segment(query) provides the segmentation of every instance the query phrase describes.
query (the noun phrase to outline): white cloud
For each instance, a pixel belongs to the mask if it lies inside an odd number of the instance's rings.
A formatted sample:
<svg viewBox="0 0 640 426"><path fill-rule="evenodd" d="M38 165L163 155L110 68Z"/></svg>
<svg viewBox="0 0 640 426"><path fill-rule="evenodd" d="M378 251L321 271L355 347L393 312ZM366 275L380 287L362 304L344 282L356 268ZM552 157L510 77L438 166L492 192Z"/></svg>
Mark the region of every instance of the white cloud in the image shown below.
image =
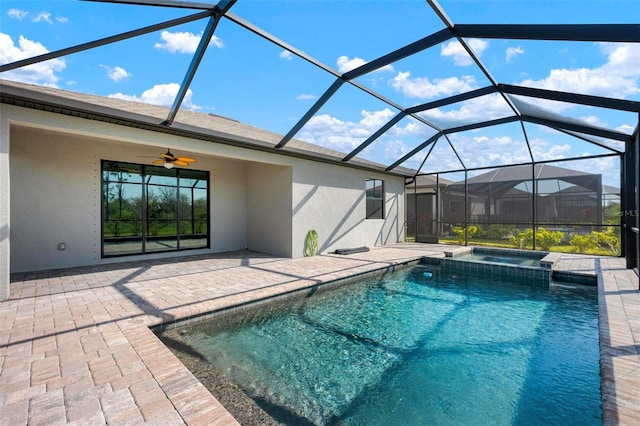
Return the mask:
<svg viewBox="0 0 640 426"><path fill-rule="evenodd" d="M420 114L428 120L433 120L437 124L446 128L455 127L474 122L483 121L501 118L513 115L513 112L499 94L493 94L481 97L475 98L462 102L457 109L444 110L437 108L425 111Z"/></svg>
<svg viewBox="0 0 640 426"><path fill-rule="evenodd" d="M616 132L617 131L631 135L635 129L635 127L631 125L625 124L622 125L615 128Z"/></svg>
<svg viewBox="0 0 640 426"><path fill-rule="evenodd" d="M305 93L298 95L296 99L301 100L311 100L316 99L316 96L312 94L303 94Z"/></svg>
<svg viewBox="0 0 640 426"><path fill-rule="evenodd" d="M537 138L532 139L534 140L530 140L530 145L532 153L534 157L537 161L552 160L561 159L566 158L565 154L567 154L572 149L571 145L567 144L555 144L548 148L549 144L548 140Z"/></svg>
<svg viewBox="0 0 640 426"><path fill-rule="evenodd" d="M7 15L15 19L22 20L26 18L30 12L13 8L8 10ZM32 19L33 22L42 22L53 23L51 17L51 13L47 12L41 12ZM62 23L68 23L70 22L68 18L59 16L61 17L55 17L55 21Z"/></svg>
<svg viewBox="0 0 640 426"><path fill-rule="evenodd" d="M444 95L446 96L469 91L477 88L477 84L473 76L453 77L442 79L434 79L432 81L425 77L410 78L410 72L400 72L388 83L397 91L401 91L407 98L428 99Z"/></svg>
<svg viewBox="0 0 640 426"><path fill-rule="evenodd" d="M416 136L425 137L425 125L412 118L410 118L407 124L403 128L399 123L394 126L388 130L387 134L397 136ZM435 134L435 130L428 130L430 137L431 133Z"/></svg>
<svg viewBox="0 0 640 426"><path fill-rule="evenodd" d="M13 8L8 10L7 15L11 17L16 19L21 20L28 16L29 12Z"/></svg>
<svg viewBox="0 0 640 426"><path fill-rule="evenodd" d="M337 59L338 72L345 73L352 70L357 68L367 63L367 61L358 57L354 57L353 59L349 59L347 56L343 55ZM390 65L386 65L374 71L375 72L394 72L394 68Z"/></svg>
<svg viewBox="0 0 640 426"><path fill-rule="evenodd" d="M161 35L162 43L156 43L154 47L161 50L165 50L171 53L194 53L198 46L202 37L202 34L197 35L190 32L176 32L162 31ZM209 44L219 48L224 46L223 41L214 35L213 36Z"/></svg>
<svg viewBox="0 0 640 426"><path fill-rule="evenodd" d="M33 18L33 22L41 22L43 21L48 23L52 23L51 17L51 13L47 12L40 12L37 16Z"/></svg>
<svg viewBox="0 0 640 426"><path fill-rule="evenodd" d="M124 79L133 76L123 68L118 66L112 68L106 65L99 65L106 70L109 78L115 82L118 82Z"/></svg>
<svg viewBox="0 0 640 426"><path fill-rule="evenodd" d="M394 162L410 152L412 150L401 140L395 139L388 141L386 145L384 150L386 158L393 159ZM405 163L404 166L408 166Z"/></svg>
<svg viewBox="0 0 640 426"><path fill-rule="evenodd" d="M456 65L461 66L468 66L473 64L473 61L471 57L462 45L458 40L453 40L446 43L441 46L441 55L447 57L451 57ZM480 57L483 51L489 46L489 42L479 39L466 39L467 44L476 55Z"/></svg>
<svg viewBox="0 0 640 426"><path fill-rule="evenodd" d="M607 62L600 67L592 68L560 69L553 69L546 78L538 80L527 79L517 84L525 86L560 91L580 93L606 97L623 98L640 94L640 44L632 43L598 43L601 52L607 56ZM545 103L545 107L557 112L565 110L572 104Z"/></svg>
<svg viewBox="0 0 640 426"><path fill-rule="evenodd" d="M283 50L279 55L280 58L283 59L288 60L292 60L293 58L293 54L289 51L287 50Z"/></svg>
<svg viewBox="0 0 640 426"><path fill-rule="evenodd" d="M24 67L14 70L2 73L2 78L26 83L55 86L59 78L55 73L64 70L66 66L65 59L57 58ZM42 44L28 39L22 36L19 37L17 47L10 36L6 34L0 33L0 64L6 64L44 54L49 52Z"/></svg>
<svg viewBox="0 0 640 426"><path fill-rule="evenodd" d="M342 152L347 153L351 151L377 130L394 116L394 112L387 108L383 110L377 111L372 111L362 110L361 115L362 119L357 122L347 121L343 121L327 114L318 115L313 117L301 130L299 138L302 140Z"/></svg>
<svg viewBox="0 0 640 426"><path fill-rule="evenodd" d="M530 155L523 138L518 139L508 135L496 136L489 137L485 135L474 136L464 133L450 135L449 137L466 166L472 168L505 165L531 161ZM449 161L453 161L454 152L449 152Z"/></svg>
<svg viewBox="0 0 640 426"><path fill-rule="evenodd" d="M111 94L107 96L113 98L139 102L156 105L169 107L172 105L180 87L178 83L170 83L156 85L142 93L140 97L133 95L126 95L121 93ZM203 108L192 103L192 99L193 93L191 89L188 89L183 101L182 106L187 109L194 110L198 110Z"/></svg>
<svg viewBox="0 0 640 426"><path fill-rule="evenodd" d="M396 115L390 108L376 111L361 110L361 117L360 121L344 121L327 114L318 115L312 118L303 128L298 137L302 140L347 154L357 147L387 122ZM376 140L363 151L358 156L383 163L388 163L395 161L415 147L415 145L408 147L404 138L419 136L420 141L424 141L429 130L422 124L412 119L397 124L387 131L383 137Z"/></svg>
<svg viewBox="0 0 640 426"><path fill-rule="evenodd" d="M524 49L520 46L516 46L518 47L508 47L506 50L506 62L509 63L518 55L524 54L525 53Z"/></svg>
<svg viewBox="0 0 640 426"><path fill-rule="evenodd" d="M604 128L608 127L606 123L601 120L600 117L595 116L591 115L592 116L585 116L578 118L581 120L593 126L598 127Z"/></svg>

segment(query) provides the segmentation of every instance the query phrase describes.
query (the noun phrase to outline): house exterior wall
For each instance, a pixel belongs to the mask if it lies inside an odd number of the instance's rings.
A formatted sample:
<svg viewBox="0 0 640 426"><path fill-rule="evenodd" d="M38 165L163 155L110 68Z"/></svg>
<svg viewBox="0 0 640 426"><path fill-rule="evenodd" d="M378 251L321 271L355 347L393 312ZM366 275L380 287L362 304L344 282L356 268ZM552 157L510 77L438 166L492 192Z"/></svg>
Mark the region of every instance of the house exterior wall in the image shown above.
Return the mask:
<svg viewBox="0 0 640 426"><path fill-rule="evenodd" d="M9 156L10 134L9 123L5 120L1 118L5 116L5 106L0 103L0 301L5 300L9 297L10 256L10 241L9 237L10 223L10 167Z"/></svg>
<svg viewBox="0 0 640 426"><path fill-rule="evenodd" d="M387 244L404 240L404 179L355 169L317 163L312 163L301 167L293 167L293 239L292 244L294 257L303 256L306 234L311 229L318 231L318 249L321 254L340 248L349 248ZM384 180L385 202L385 219L366 219L365 182L367 178L376 178Z"/></svg>
<svg viewBox="0 0 640 426"><path fill-rule="evenodd" d="M249 249L289 257L303 256L305 237L309 229L318 230L320 253L338 248L380 245L404 240L404 180L400 177L219 144L2 104L2 108L0 142L0 161L9 162L10 167L1 167L0 176L0 233L11 224L9 238L0 239L0 263L10 255L10 273L135 260L142 256L101 259L101 160L148 163L153 159L141 157L159 154L166 149L199 159L191 168L210 171L211 249L143 255L149 258ZM385 219L365 220L365 178L383 179L385 186ZM58 250L59 243L66 243L65 250Z"/></svg>
<svg viewBox="0 0 640 426"><path fill-rule="evenodd" d="M250 163L247 167L248 194L247 207L248 219L247 223L248 237L248 247L252 250L292 258L291 241L292 228L291 211L292 166L282 166L260 163Z"/></svg>
<svg viewBox="0 0 640 426"><path fill-rule="evenodd" d="M109 144L81 136L75 137L47 132L16 128L12 131L11 174L11 243L11 272L19 272L122 261L126 258L101 259L101 159L145 163L149 159L137 157L151 154L134 146ZM192 168L210 171L210 184L211 250L192 250L184 253L220 252L243 249L247 246L246 165L242 161L209 157L200 159ZM152 256L176 256L176 251ZM65 243L65 250L58 250L59 243ZM139 258L133 255L125 260Z"/></svg>

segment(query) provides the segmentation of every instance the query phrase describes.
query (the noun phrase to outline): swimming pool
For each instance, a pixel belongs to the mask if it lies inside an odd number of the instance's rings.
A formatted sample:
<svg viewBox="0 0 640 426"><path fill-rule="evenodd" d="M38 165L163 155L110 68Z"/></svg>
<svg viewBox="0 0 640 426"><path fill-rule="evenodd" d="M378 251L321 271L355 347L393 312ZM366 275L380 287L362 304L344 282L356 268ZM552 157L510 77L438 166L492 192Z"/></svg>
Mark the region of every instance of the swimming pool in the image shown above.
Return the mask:
<svg viewBox="0 0 640 426"><path fill-rule="evenodd" d="M597 304L597 290L589 287L556 285L546 288L441 274L430 265L419 265L328 290L321 288L286 303L267 304L242 313L181 328L180 333L196 353L207 360L240 387L276 420L286 424L429 424L601 424Z"/></svg>
<svg viewBox="0 0 640 426"><path fill-rule="evenodd" d="M513 256L488 254L480 252L479 254L475 252L470 254L465 255L455 258L458 260L481 262L495 263L522 266L540 266L540 260L543 256L537 258Z"/></svg>

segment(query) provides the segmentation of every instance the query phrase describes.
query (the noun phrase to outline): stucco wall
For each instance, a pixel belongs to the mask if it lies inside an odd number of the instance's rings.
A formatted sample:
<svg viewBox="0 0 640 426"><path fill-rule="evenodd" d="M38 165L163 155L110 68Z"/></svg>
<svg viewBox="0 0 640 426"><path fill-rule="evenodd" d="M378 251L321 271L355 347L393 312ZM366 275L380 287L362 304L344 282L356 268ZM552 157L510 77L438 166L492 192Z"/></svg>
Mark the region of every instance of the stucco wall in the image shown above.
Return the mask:
<svg viewBox="0 0 640 426"><path fill-rule="evenodd" d="M9 296L10 266L10 241L9 237L10 217L10 164L9 160L10 130L8 122L2 118L5 114L5 106L0 103L0 301L6 300Z"/></svg>
<svg viewBox="0 0 640 426"><path fill-rule="evenodd" d="M354 169L317 163L313 163L300 167L294 167L293 183L293 257L303 256L306 235L309 229L315 229L318 233L319 253L325 253L340 248L368 247L398 242L404 240L404 203L403 198L404 182L402 178ZM365 182L367 178L375 178L384 180L385 198L385 219L365 219L366 215Z"/></svg>
<svg viewBox="0 0 640 426"><path fill-rule="evenodd" d="M152 132L56 114L3 105L3 115L0 120L5 129L10 122L10 212L11 272L17 272L134 260L139 256L100 259L100 160L147 163L152 160L142 156L157 155L169 146L173 151L199 158L192 168L210 171L211 241L211 249L148 255L144 258L227 251L247 248L278 255L296 257L303 256L305 235L310 228L319 231L320 253L338 248L381 245L403 240L403 178L382 173L378 174L356 169ZM385 220L365 220L365 181L366 177L382 179L385 183ZM58 243L66 243L66 250L58 250Z"/></svg>
<svg viewBox="0 0 640 426"><path fill-rule="evenodd" d="M292 168L290 167L258 163L249 163L248 170L248 247L252 250L288 257L292 256L291 244L292 232L291 209Z"/></svg>
<svg viewBox="0 0 640 426"><path fill-rule="evenodd" d="M11 143L11 272L19 272L121 261L125 258L101 259L100 208L100 165L101 159L145 163L150 159L142 157L150 154L148 149L122 144L110 144L82 136L72 136L17 127L12 130ZM211 250L189 250L188 254L229 251L243 249L247 246L246 170L244 161L202 157L192 168L210 171ZM174 252L154 255L154 257L175 256ZM66 250L58 250L59 243L65 243ZM137 257L127 257L127 261Z"/></svg>

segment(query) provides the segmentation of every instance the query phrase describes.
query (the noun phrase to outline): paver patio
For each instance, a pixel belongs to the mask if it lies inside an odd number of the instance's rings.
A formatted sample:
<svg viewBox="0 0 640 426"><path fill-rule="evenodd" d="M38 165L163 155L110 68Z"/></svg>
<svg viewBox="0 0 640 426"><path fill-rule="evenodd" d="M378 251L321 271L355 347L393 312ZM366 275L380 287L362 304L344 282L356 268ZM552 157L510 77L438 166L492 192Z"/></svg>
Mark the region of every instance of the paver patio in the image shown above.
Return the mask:
<svg viewBox="0 0 640 426"><path fill-rule="evenodd" d="M424 256L441 256L450 246L407 243L375 248L368 252L346 256L326 255L296 259L285 259L248 251L20 274L13 274L11 281L11 299L0 303L0 425L102 424L150 424L229 425L238 423L155 336L149 327L171 321L193 317L204 313L336 279L408 262ZM604 424L640 424L640 297L637 277L633 271L624 269L624 259L571 255L562 255L558 269L599 274L599 290L603 408Z"/></svg>

